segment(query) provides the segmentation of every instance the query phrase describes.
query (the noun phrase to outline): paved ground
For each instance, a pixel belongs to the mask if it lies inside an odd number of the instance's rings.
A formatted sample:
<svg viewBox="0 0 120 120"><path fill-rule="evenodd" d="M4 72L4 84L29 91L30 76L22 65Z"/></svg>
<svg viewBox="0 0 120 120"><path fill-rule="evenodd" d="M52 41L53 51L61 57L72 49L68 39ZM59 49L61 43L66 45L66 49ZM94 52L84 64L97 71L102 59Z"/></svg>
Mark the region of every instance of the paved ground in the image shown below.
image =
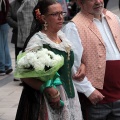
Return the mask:
<svg viewBox="0 0 120 120"><path fill-rule="evenodd" d="M18 103L22 89L21 85L20 87L19 84L21 82L14 82L13 79L13 73L9 74L11 75L1 76L0 77L0 120L15 120L15 116L18 104ZM11 36L12 32L11 34L11 30L10 28L9 37L9 42L8 40L9 44L10 52L12 60L13 65L12 65L14 70L15 67L13 66L15 66L14 61L15 58L14 53L14 45L10 43Z"/></svg>
<svg viewBox="0 0 120 120"><path fill-rule="evenodd" d="M0 120L14 120L15 118L15 116L19 100L22 89L21 85L20 87L19 84L21 82L14 82L13 79L13 73L9 74L11 75L1 76L0 77ZM120 11L118 9L118 0L110 0L108 4L108 7L107 8L114 12L116 14L120 17ZM13 68L13 70L15 66L14 62L15 63L14 49L14 45L10 43L11 36L12 32L11 34L11 30L10 28L9 35L9 45L11 57L12 58ZM9 0L11 1L13 0Z"/></svg>

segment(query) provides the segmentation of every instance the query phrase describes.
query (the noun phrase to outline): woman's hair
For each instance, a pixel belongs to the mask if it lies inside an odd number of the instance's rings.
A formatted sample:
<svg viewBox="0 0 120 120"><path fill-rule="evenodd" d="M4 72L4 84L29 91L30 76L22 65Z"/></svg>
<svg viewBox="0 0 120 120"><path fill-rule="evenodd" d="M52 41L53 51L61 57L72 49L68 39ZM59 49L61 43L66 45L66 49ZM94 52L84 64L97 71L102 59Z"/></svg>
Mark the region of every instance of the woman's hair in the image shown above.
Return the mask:
<svg viewBox="0 0 120 120"><path fill-rule="evenodd" d="M48 13L48 8L49 6L57 3L57 1L55 0L41 0L43 1L39 1L33 10L33 14L34 18L36 17L35 12L36 9L40 9L39 10L42 16L43 15L44 15Z"/></svg>
<svg viewBox="0 0 120 120"><path fill-rule="evenodd" d="M31 29L30 34L27 38L24 44L23 51L25 51L25 49L27 45L27 44L32 36L37 32L43 29L42 28L44 22L41 20L41 21L37 19L36 12L36 10L40 12L41 15L44 15L48 13L48 8L49 6L57 3L57 0L39 0L39 1L35 7L34 6L33 12L33 16L34 18Z"/></svg>

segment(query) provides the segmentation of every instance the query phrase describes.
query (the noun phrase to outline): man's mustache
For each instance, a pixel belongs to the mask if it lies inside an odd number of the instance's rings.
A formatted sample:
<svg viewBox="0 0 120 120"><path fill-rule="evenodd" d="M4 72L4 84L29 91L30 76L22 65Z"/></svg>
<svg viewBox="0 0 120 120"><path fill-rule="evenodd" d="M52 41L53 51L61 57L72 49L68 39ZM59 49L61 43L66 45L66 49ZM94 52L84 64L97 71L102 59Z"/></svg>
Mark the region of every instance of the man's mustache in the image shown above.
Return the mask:
<svg viewBox="0 0 120 120"><path fill-rule="evenodd" d="M94 8L104 7L104 5L102 4L98 5L95 5Z"/></svg>

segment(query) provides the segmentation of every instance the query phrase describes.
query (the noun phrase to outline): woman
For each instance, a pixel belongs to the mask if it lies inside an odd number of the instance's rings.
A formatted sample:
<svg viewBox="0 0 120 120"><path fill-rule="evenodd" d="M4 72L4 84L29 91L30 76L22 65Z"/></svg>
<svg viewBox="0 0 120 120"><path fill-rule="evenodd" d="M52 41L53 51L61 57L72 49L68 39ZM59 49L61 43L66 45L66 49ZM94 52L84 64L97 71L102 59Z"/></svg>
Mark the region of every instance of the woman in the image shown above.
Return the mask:
<svg viewBox="0 0 120 120"><path fill-rule="evenodd" d="M66 39L64 35L60 30L62 28L64 13L60 4L54 0L45 0L38 2L38 3L33 12L34 16L37 20L37 26L35 30L38 31L32 36L31 34L28 38L26 43L25 44L26 49L24 50L27 52L33 50L33 49L41 46L46 48L54 52L54 53L62 55L64 58L64 65L59 69L58 73L59 73L62 84L56 88L52 87L46 87L43 92L44 93L40 93L40 89L41 87L44 83L41 81L34 78L26 78L21 80L23 80L25 84L21 97L16 117L16 120L82 120L82 117L80 104L78 98L77 92L72 82L71 72L71 68L73 64L74 60L74 56L70 42ZM78 70L78 72L73 77L77 79L75 80L80 80L80 70ZM64 103L64 106L61 106L60 101L61 99ZM40 29L41 24L43 25L41 31L39 31Z"/></svg>

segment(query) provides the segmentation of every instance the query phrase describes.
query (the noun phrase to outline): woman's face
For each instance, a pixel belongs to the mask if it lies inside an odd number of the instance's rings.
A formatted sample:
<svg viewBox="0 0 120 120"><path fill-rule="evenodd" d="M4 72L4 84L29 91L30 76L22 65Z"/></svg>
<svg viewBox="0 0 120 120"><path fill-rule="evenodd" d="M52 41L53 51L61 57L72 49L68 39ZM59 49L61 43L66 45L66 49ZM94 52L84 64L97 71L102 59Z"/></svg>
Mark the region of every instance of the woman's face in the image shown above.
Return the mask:
<svg viewBox="0 0 120 120"><path fill-rule="evenodd" d="M48 8L48 12L45 16L45 21L46 21L48 25L47 28L48 30L59 31L62 27L64 19L64 18L63 14L64 16L63 10L61 4L57 3L56 4L50 5Z"/></svg>

